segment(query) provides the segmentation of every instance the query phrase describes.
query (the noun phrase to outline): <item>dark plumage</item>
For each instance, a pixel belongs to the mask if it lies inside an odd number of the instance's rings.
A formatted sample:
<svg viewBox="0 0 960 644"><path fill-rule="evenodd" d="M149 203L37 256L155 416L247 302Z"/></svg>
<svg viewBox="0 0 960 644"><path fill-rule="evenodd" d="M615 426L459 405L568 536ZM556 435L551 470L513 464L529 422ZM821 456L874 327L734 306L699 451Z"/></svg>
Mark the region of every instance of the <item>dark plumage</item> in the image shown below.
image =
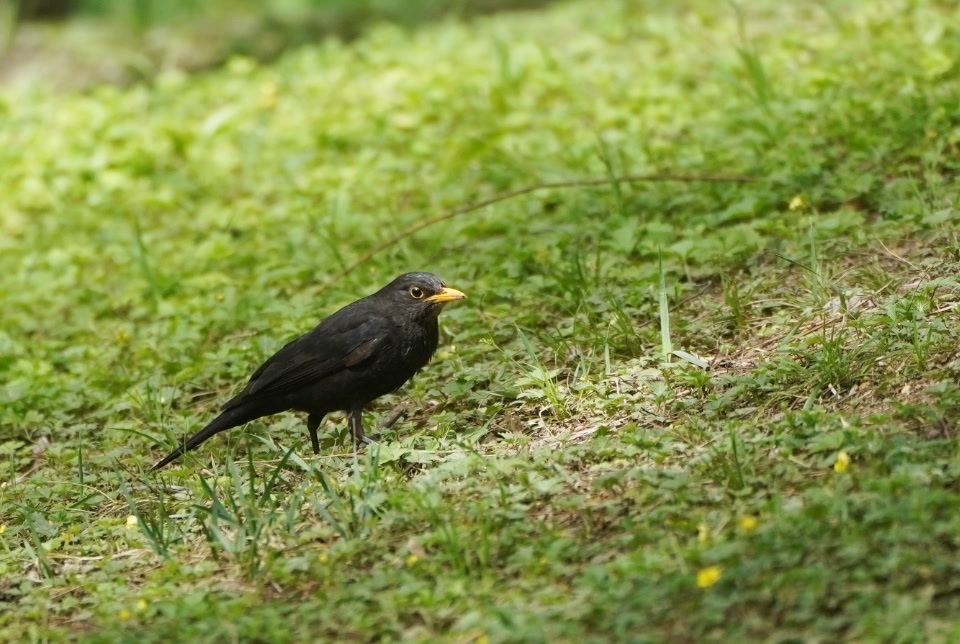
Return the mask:
<svg viewBox="0 0 960 644"><path fill-rule="evenodd" d="M308 412L307 425L314 453L319 453L318 428L324 416L333 411L347 411L349 426L357 444L374 442L364 434L361 417L363 407L375 399L400 387L430 360L438 344L438 316L445 303L465 298L462 292L446 287L441 278L429 273L417 272L402 275L377 292L344 307L324 320L312 330L287 344L258 368L242 391L223 406L221 414L152 468L157 470L220 432L265 416L291 410Z"/></svg>

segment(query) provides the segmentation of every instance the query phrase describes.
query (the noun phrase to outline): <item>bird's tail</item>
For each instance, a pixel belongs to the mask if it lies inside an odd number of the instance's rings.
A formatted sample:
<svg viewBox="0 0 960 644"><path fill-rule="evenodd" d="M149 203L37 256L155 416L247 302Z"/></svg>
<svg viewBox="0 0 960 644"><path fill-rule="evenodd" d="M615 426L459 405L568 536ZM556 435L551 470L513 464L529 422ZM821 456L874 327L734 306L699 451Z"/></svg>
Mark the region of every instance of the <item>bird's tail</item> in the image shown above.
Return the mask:
<svg viewBox="0 0 960 644"><path fill-rule="evenodd" d="M251 415L250 411L242 406L238 406L225 411L198 432L189 438L173 451L152 467L150 471L156 471L178 458L185 453L194 449L213 436L218 433L253 420L261 415Z"/></svg>

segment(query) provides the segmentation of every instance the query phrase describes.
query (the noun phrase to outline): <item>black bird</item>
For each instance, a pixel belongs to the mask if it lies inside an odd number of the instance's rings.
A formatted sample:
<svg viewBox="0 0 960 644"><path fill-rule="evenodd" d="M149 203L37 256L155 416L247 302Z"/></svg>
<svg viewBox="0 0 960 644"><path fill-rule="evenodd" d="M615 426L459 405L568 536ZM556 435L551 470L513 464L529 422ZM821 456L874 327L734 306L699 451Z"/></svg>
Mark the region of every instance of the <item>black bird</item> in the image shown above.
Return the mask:
<svg viewBox="0 0 960 644"><path fill-rule="evenodd" d="M375 399L399 388L430 360L438 345L438 316L445 303L466 298L462 292L448 287L438 276L424 272L403 274L375 293L349 304L324 320L312 330L287 344L258 368L242 391L223 406L220 415L154 466L153 471L161 468L218 433L262 417L290 410L308 412L307 425L314 453L319 453L318 429L325 415L334 411L345 411L356 445L373 443L364 433L361 416L363 407Z"/></svg>

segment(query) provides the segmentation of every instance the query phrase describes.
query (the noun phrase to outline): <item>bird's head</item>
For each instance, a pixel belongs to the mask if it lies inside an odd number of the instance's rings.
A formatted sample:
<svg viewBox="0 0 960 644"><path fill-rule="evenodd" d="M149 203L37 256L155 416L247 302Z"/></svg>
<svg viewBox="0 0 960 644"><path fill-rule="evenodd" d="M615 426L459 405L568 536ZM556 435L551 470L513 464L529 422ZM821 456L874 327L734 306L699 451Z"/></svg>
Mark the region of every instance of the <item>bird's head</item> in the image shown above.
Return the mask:
<svg viewBox="0 0 960 644"><path fill-rule="evenodd" d="M436 275L424 272L414 272L401 275L380 291L388 296L401 310L410 311L415 318L436 318L446 303L454 301L465 299L466 295L460 291L446 286L444 282Z"/></svg>

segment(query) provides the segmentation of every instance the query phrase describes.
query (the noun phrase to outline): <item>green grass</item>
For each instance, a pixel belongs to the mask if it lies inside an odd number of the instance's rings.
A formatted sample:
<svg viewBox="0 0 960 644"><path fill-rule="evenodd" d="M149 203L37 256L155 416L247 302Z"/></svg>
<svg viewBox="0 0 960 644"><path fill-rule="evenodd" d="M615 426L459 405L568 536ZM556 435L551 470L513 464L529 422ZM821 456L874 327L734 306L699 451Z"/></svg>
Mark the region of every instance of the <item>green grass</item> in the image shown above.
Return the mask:
<svg viewBox="0 0 960 644"><path fill-rule="evenodd" d="M0 5L0 84L41 84L66 90L78 90L106 83L124 86L139 82L152 83L160 76L178 73L198 73L218 68L233 57L244 56L267 62L294 48L332 38L350 41L360 37L371 25L388 22L410 30L443 19L457 18L466 19L495 12L531 9L549 4L552 0L65 0L50 3L40 0L4 0Z"/></svg>
<svg viewBox="0 0 960 644"><path fill-rule="evenodd" d="M762 640L949 641L960 638L958 409L958 144L960 133L958 11L946 2L725 4L696 0L674 3L580 0L534 12L436 24L413 32L380 25L349 45L330 42L293 51L268 66L240 59L206 75L162 74L150 85L55 95L35 87L0 91L0 445L0 637L6 640L180 641L437 640L457 642ZM374 448L354 456L341 417L327 422L322 455L313 457L301 418L285 413L224 434L155 477L145 471L181 437L203 425L264 357L335 309L413 268L432 270L471 297L443 314L441 347L435 360L399 393L383 398L365 417L371 429L405 399L413 405ZM536 183L595 178L608 183L530 192L402 234L426 218ZM618 181L619 175L662 173L749 175L753 182Z"/></svg>

